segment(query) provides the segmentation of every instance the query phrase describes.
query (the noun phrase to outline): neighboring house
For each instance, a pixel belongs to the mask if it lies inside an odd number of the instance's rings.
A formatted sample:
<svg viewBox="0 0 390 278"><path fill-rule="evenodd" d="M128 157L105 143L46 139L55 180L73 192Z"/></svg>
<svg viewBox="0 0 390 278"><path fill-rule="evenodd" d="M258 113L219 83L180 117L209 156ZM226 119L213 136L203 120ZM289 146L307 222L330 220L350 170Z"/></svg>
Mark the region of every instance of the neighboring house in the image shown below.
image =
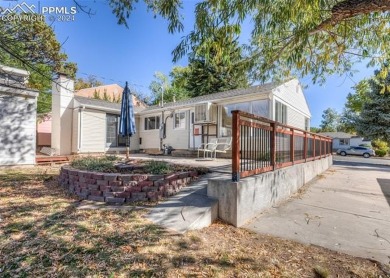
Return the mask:
<svg viewBox="0 0 390 278"><path fill-rule="evenodd" d="M94 87L82 89L75 91L75 96L87 97L88 98L94 98L97 94L102 101L106 96L108 98L107 101L115 102L119 102L122 96L122 95L124 88L123 88L117 84L112 84L108 85L105 85ZM133 95L133 102L135 106L140 107L147 107L147 105L143 102Z"/></svg>
<svg viewBox="0 0 390 278"><path fill-rule="evenodd" d="M35 138L36 130L36 112L38 91L27 89L26 85L29 74L27 71L6 66L0 65L0 166L7 165L30 165L35 164L36 142Z"/></svg>
<svg viewBox="0 0 390 278"><path fill-rule="evenodd" d="M197 148L201 143L207 142L212 137L230 137L232 133L232 110L240 110L259 115L300 129L309 130L311 114L301 87L297 79L293 79L282 84L273 83L241 89L232 90L193 98L176 102L166 103L161 106L135 107L137 134L131 138L131 150L159 150L163 144L169 145L176 149L184 150ZM100 100L96 100L78 96L73 94L73 82L64 76L60 76L57 83L64 85L60 88L54 84L53 89L52 122L52 147L57 149L60 154L95 152L105 152L115 150L124 150L125 142L118 134L118 117L120 113L120 105ZM165 136L161 127L165 123Z"/></svg>
<svg viewBox="0 0 390 278"><path fill-rule="evenodd" d="M342 148L346 148L352 146L367 145L371 145L371 141L358 136L343 132L325 132L323 133L319 133L320 135L327 136L332 138L332 149L335 150Z"/></svg>

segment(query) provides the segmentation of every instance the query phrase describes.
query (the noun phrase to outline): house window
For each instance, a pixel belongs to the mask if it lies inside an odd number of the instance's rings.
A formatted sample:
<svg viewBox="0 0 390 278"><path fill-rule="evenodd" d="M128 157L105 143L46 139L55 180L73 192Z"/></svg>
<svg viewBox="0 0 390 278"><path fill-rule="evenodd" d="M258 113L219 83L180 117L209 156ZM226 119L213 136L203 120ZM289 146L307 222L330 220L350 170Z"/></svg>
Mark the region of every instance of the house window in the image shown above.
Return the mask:
<svg viewBox="0 0 390 278"><path fill-rule="evenodd" d="M175 113L174 122L174 128L177 129L184 129L185 127L185 112L177 112L179 113Z"/></svg>
<svg viewBox="0 0 390 278"><path fill-rule="evenodd" d="M119 116L117 115L113 115L107 114L106 117L106 147L111 147L126 146L126 138L124 138L120 135L118 134L119 130Z"/></svg>
<svg viewBox="0 0 390 278"><path fill-rule="evenodd" d="M306 117L305 118L305 130L308 131L310 130L310 119Z"/></svg>
<svg viewBox="0 0 390 278"><path fill-rule="evenodd" d="M152 117L146 117L144 123L144 130L150 130L159 129L160 125L160 117L158 116L154 116Z"/></svg>
<svg viewBox="0 0 390 278"><path fill-rule="evenodd" d="M225 137L227 136L231 136L232 130L231 131L232 123L232 116L231 111L235 110L239 110L250 113L260 116L268 118L269 116L269 100L257 100L255 101L238 103L225 105L221 107L222 121L221 136Z"/></svg>
<svg viewBox="0 0 390 278"><path fill-rule="evenodd" d="M278 101L276 101L275 104L275 121L283 124L287 124L287 106Z"/></svg>
<svg viewBox="0 0 390 278"><path fill-rule="evenodd" d="M340 147L342 145L346 146L344 145L348 145L347 146L351 143L349 142L350 140L349 139L339 139L339 143Z"/></svg>

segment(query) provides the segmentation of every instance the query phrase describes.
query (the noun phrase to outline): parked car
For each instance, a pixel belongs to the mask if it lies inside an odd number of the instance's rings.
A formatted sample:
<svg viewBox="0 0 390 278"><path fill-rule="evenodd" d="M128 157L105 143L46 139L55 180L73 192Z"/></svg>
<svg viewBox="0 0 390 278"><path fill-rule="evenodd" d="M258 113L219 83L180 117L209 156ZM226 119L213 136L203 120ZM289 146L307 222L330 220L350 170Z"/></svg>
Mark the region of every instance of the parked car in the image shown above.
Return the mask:
<svg viewBox="0 0 390 278"><path fill-rule="evenodd" d="M375 151L372 149L367 147L357 146L353 146L355 147L351 147L343 149L338 149L336 153L342 156L351 155L357 155L362 156L366 158L368 158L371 156L375 156Z"/></svg>

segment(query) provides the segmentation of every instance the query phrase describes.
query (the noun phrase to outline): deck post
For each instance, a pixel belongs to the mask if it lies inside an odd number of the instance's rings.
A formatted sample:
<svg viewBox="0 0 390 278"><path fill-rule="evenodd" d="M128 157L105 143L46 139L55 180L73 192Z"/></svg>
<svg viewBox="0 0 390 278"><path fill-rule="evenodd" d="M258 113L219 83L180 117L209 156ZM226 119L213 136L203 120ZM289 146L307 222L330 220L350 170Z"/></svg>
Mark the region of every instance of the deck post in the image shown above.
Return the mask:
<svg viewBox="0 0 390 278"><path fill-rule="evenodd" d="M308 141L307 136L307 132L304 132L304 158L306 163L307 161L307 154L308 148L307 139Z"/></svg>
<svg viewBox="0 0 390 278"><path fill-rule="evenodd" d="M294 164L295 156L294 148L295 146L294 133L294 129L292 128L289 130L291 131L290 144L290 159L292 163L293 164Z"/></svg>
<svg viewBox="0 0 390 278"><path fill-rule="evenodd" d="M239 117L240 119L239 111L235 110L236 111L232 111L232 164L232 181L237 183L240 179L240 130Z"/></svg>
<svg viewBox="0 0 390 278"><path fill-rule="evenodd" d="M315 160L316 156L316 137L317 136L313 135L313 160Z"/></svg>
<svg viewBox="0 0 390 278"><path fill-rule="evenodd" d="M270 154L271 160L271 164L273 171L276 170L276 124L274 123L272 123L270 124L272 128L271 133L271 141L270 143L271 147Z"/></svg>

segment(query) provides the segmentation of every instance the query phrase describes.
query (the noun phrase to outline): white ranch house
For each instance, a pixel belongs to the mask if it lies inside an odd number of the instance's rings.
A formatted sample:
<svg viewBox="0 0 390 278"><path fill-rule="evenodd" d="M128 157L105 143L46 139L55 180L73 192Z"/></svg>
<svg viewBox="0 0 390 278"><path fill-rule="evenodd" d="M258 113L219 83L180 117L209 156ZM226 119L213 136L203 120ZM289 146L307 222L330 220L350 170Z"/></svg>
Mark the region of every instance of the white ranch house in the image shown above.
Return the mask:
<svg viewBox="0 0 390 278"><path fill-rule="evenodd" d="M371 145L371 140L366 139L360 136L355 135L343 132L322 132L324 133L319 133L320 135L327 136L332 138L332 149L335 150L342 148L347 148L352 146L367 145Z"/></svg>
<svg viewBox="0 0 390 278"><path fill-rule="evenodd" d="M202 143L208 142L210 138L230 137L232 132L231 125L232 119L230 111L235 110L241 110L265 117L300 129L309 130L311 114L301 86L298 80L293 79L281 84L273 83L211 94L181 101L166 103L162 106L135 107L137 133L131 139L131 151L149 151L160 150L163 145L168 145L177 150L194 150ZM55 148L58 155L64 155L82 153L100 153L125 150L125 141L118 134L118 129L120 110L120 104L113 103L74 95L73 81L64 76L59 76L57 82L53 84L52 121L52 148ZM165 137L161 128L162 123L166 123Z"/></svg>

